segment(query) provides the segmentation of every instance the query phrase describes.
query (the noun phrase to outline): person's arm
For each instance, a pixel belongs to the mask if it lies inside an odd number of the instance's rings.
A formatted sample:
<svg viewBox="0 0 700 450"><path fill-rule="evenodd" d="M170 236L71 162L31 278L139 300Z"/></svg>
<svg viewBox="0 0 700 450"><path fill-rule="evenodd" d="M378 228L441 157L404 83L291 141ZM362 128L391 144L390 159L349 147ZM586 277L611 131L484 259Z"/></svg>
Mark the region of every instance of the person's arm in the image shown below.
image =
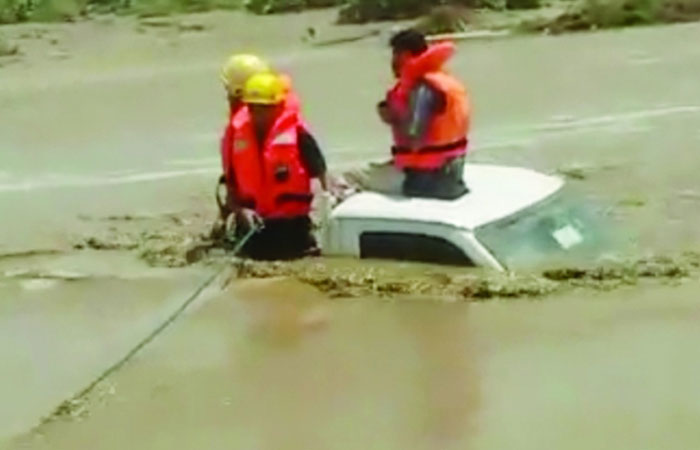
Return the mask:
<svg viewBox="0 0 700 450"><path fill-rule="evenodd" d="M388 104L388 100L381 100L377 105L377 112L379 117L382 122L388 125L392 126L395 120L395 116L391 110Z"/></svg>
<svg viewBox="0 0 700 450"><path fill-rule="evenodd" d="M425 82L420 82L412 92L410 98L410 113L405 123L403 124L406 136L410 138L412 142L418 146L424 141L431 122L435 116L443 112L446 106L446 99L444 94Z"/></svg>
<svg viewBox="0 0 700 450"><path fill-rule="evenodd" d="M222 172L224 177L228 177L228 173L230 169L231 157L231 151L233 144L233 138L234 130L230 122L226 127L220 141L220 152L222 167Z"/></svg>
<svg viewBox="0 0 700 450"><path fill-rule="evenodd" d="M301 127L298 130L298 144L301 155L302 162L307 170L310 177L319 179L321 185L324 191L328 191L329 184L327 177L327 167L325 159L315 138L305 129Z"/></svg>
<svg viewBox="0 0 700 450"><path fill-rule="evenodd" d="M220 152L222 167L222 173L217 184L215 195L221 219L225 221L232 211L230 201L233 177L231 163L231 152L233 144L233 128L229 122L225 129L220 142ZM222 185L225 189L222 201L222 194L221 189Z"/></svg>

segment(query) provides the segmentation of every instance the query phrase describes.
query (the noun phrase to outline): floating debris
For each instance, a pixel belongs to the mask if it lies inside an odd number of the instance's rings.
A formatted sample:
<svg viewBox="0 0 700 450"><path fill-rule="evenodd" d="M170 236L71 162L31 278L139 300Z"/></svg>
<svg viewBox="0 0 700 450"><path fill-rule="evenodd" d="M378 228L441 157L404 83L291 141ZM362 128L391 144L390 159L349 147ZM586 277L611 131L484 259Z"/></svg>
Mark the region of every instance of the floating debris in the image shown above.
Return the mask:
<svg viewBox="0 0 700 450"><path fill-rule="evenodd" d="M646 205L647 204L647 200L643 198L639 197L631 197L620 200L617 204L624 207L642 207Z"/></svg>
<svg viewBox="0 0 700 450"><path fill-rule="evenodd" d="M557 169L557 173L571 179L578 180L584 180L588 178L590 172L590 168L585 166L577 165L571 165L573 166L562 167Z"/></svg>
<svg viewBox="0 0 700 450"><path fill-rule="evenodd" d="M492 299L506 299L539 298L567 289L580 287L599 290L608 290L639 283L643 279L672 281L690 277L700 272L700 253L689 252L673 257L656 256L600 263L589 267L579 266L556 267L537 273L498 273L465 269L436 270L435 266L408 265L400 263L383 265L373 262L331 264L323 258L312 258L287 262L267 262L236 259L229 252L232 246L223 235L213 235L208 221L201 216L172 219L173 215L162 215L154 218L152 230L144 231L144 223L140 223L132 231L112 229L106 237L90 237L75 246L99 250L133 250L152 267L182 267L194 264L233 264L233 279L288 277L312 286L332 298L356 298L367 297L385 299L416 297L433 299L440 302L453 301L482 301ZM126 229L136 216L116 216L107 220L122 221Z"/></svg>
<svg viewBox="0 0 700 450"><path fill-rule="evenodd" d="M675 258L657 256L587 268L579 268L569 267L552 269L543 272L543 277L550 280L568 284L574 286L602 289L607 289L625 285L636 285L641 279L676 280L691 277L700 266L700 259L696 253L687 253Z"/></svg>
<svg viewBox="0 0 700 450"><path fill-rule="evenodd" d="M106 403L111 398L116 395L116 388L113 383L106 381L102 381L91 390L74 397L63 402L55 409L51 415L42 420L42 424L50 423L57 420L70 421L81 421L88 417L90 412L90 408Z"/></svg>
<svg viewBox="0 0 700 450"><path fill-rule="evenodd" d="M167 28L176 26L177 22L173 20L168 18L156 17L152 17L148 18L144 18L139 21L139 25L147 27L158 28Z"/></svg>
<svg viewBox="0 0 700 450"><path fill-rule="evenodd" d="M544 278L524 275L491 273L480 275L450 276L435 273L432 269L417 274L414 268L409 269L410 275L399 268L391 269L380 269L371 266L346 268L341 270L330 270L323 264L305 264L301 262L291 263L242 261L236 266L238 279L251 278L290 277L315 287L332 298L347 298L368 297L391 298L401 296L416 296L433 298L437 301L480 300L495 298L518 298L542 296L552 293L558 288L557 284Z"/></svg>
<svg viewBox="0 0 700 450"><path fill-rule="evenodd" d="M28 269L17 269L15 270L6 271L2 274L4 278L10 278L30 280L48 280L71 281L81 280L90 277L87 275L82 273L60 270L41 271Z"/></svg>
<svg viewBox="0 0 700 450"><path fill-rule="evenodd" d="M138 248L140 244L126 236L118 237L114 236L108 238L90 237L81 242L74 244L73 248L77 250L85 249L100 250L133 250Z"/></svg>
<svg viewBox="0 0 700 450"><path fill-rule="evenodd" d="M192 23L184 22L177 24L177 30L181 32L202 32L207 30L209 28L205 25L200 23Z"/></svg>
<svg viewBox="0 0 700 450"><path fill-rule="evenodd" d="M77 419L87 417L87 399L83 397L79 398L69 399L59 405L54 412L53 417L56 419Z"/></svg>
<svg viewBox="0 0 700 450"><path fill-rule="evenodd" d="M63 253L63 251L58 249L31 249L33 250L16 251L0 253L0 260L7 259L17 259L28 258L38 256L57 255Z"/></svg>
<svg viewBox="0 0 700 450"><path fill-rule="evenodd" d="M618 162L613 162L602 164L595 164L579 162L576 162L560 167L556 171L556 173L570 179L580 181L585 180L599 173L606 171L610 171L618 169L625 164ZM563 117L559 119L560 123L565 123L575 119L567 117Z"/></svg>

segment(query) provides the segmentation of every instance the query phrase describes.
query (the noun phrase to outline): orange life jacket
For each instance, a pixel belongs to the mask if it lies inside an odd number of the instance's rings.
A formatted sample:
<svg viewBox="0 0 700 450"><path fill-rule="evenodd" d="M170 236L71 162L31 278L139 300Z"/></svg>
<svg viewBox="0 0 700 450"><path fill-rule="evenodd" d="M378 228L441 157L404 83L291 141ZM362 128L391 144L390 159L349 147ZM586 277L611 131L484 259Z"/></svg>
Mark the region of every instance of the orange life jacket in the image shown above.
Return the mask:
<svg viewBox="0 0 700 450"><path fill-rule="evenodd" d="M402 119L408 115L410 93L420 81L426 82L445 95L446 102L444 111L431 119L423 142L417 145L413 144L398 125L392 127L394 138L394 162L397 167L404 169L434 170L441 167L452 158L464 155L467 151L467 137L470 126L470 107L467 93L463 84L455 78L443 70L443 66L454 53L454 45L450 43L434 44L424 53L407 61L403 67L398 81L387 97L390 108Z"/></svg>
<svg viewBox="0 0 700 450"><path fill-rule="evenodd" d="M312 198L311 181L308 172L301 160L300 150L298 146L298 128L304 126L297 111L292 108L287 107L271 128L261 149L259 146L249 109L245 106L234 117L232 121L233 137L231 159L231 170L234 175L237 201L242 205L254 209L263 219L276 218L290 218L309 215Z"/></svg>
<svg viewBox="0 0 700 450"><path fill-rule="evenodd" d="M220 148L221 161L224 177L229 195L236 191L233 183L234 179L232 160L232 154L234 138L233 119L237 112L243 108L243 103L239 103L241 104L233 111L230 114L228 122L221 139ZM286 74L281 73L279 76L283 83L285 90L285 101L286 109L290 109L295 111L300 112L301 108L301 102L298 94L294 91L291 78Z"/></svg>
<svg viewBox="0 0 700 450"><path fill-rule="evenodd" d="M233 179L233 176L231 160L233 145L233 137L234 133L233 124L233 118L243 107L242 102L236 109L230 112L229 118L220 143L220 150L221 160L224 177L228 191L233 192L234 187L232 183Z"/></svg>

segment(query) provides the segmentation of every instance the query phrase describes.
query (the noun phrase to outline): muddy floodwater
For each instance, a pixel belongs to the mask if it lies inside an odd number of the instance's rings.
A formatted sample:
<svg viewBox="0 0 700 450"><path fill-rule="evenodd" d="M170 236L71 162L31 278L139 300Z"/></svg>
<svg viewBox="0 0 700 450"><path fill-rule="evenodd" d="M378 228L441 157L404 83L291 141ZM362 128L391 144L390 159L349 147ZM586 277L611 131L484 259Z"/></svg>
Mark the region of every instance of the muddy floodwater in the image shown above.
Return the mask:
<svg viewBox="0 0 700 450"><path fill-rule="evenodd" d="M188 256L216 216L212 190L219 171L217 139L227 114L216 72L220 63L233 49L258 50L294 77L309 123L322 144L332 170L338 171L388 155L389 136L374 115L374 104L391 81L385 40L390 24L378 26L381 35L344 45L315 47L300 40L307 26L316 24L321 40L365 32L373 27L330 27L332 12L254 18L231 12L189 16L154 26L132 18L108 18L68 25L25 25L1 30L21 47L22 55L0 60L0 399L0 444L3 448L284 449L541 449L545 448L686 449L700 445L696 426L700 417L699 359L700 280L697 253L700 248L700 82L700 25L653 27L555 37L521 37L463 42L451 69L470 86L475 111L471 161L528 167L564 176L573 190L615 229L616 241L605 261L638 261L618 270L511 274L497 279L482 271L396 263L320 260L285 266L240 266L220 255L202 259ZM126 360L122 361L190 297L197 299L171 324ZM191 297L217 272L220 276L200 295Z"/></svg>
<svg viewBox="0 0 700 450"><path fill-rule="evenodd" d="M691 448L699 444L696 429L700 400L696 341L699 337L698 282L686 283L673 289L654 287L628 289L613 293L584 293L538 302L527 301L437 305L419 300L387 303L368 298L356 301L330 302L310 287L282 279L244 281L212 299L172 327L127 366L100 384L90 396L29 436L18 441L15 448L67 449L95 445L108 450L129 447L156 449L180 448L339 449L375 448L394 449L602 448Z"/></svg>

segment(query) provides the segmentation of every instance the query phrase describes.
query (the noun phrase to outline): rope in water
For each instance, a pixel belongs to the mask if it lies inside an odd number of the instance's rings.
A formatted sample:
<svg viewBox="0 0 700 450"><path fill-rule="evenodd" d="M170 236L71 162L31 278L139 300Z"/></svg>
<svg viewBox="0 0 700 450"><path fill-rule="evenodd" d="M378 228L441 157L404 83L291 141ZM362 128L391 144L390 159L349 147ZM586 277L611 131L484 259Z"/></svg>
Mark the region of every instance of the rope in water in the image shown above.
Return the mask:
<svg viewBox="0 0 700 450"><path fill-rule="evenodd" d="M124 356L105 370L94 380L90 384L68 400L62 403L47 417L42 420L40 425L49 422L55 417L62 414L65 408L70 412L71 404L86 396L97 386L107 378L122 367L141 350L159 335L178 318L222 273L229 265L223 264L209 277L174 311L159 325L140 341ZM251 227L247 232L236 244L232 251L233 256L236 256L252 236L261 229L258 227Z"/></svg>

